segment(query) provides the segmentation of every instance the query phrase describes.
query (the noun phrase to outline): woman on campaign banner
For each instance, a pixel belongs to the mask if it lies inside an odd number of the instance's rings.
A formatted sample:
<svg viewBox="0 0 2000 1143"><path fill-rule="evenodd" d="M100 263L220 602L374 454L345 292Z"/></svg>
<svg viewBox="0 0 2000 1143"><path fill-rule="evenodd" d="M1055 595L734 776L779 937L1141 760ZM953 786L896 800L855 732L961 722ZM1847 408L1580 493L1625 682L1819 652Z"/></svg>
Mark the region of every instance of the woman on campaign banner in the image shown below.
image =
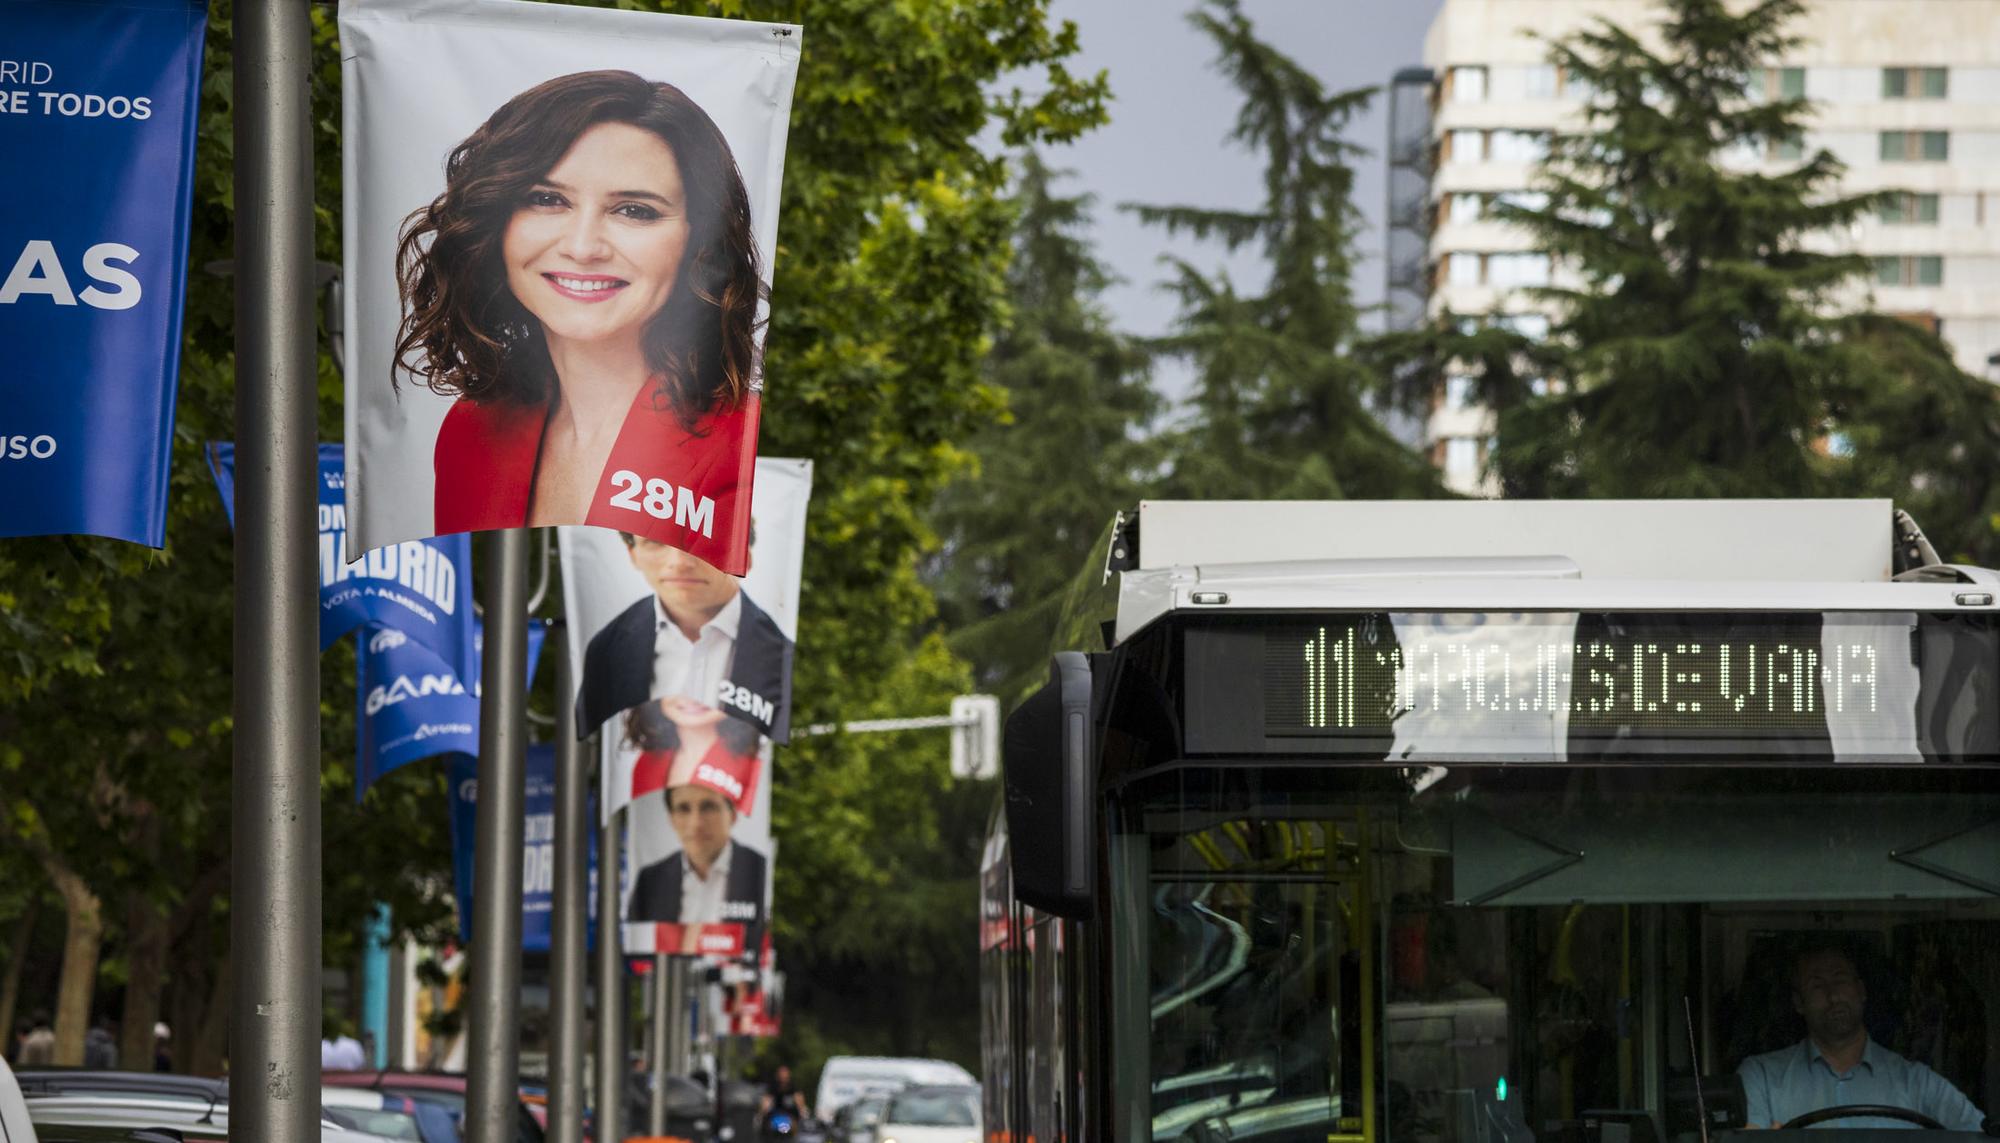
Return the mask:
<svg viewBox="0 0 2000 1143"><path fill-rule="evenodd" d="M363 0L342 6L343 45L351 45L348 153L351 281L394 285L393 295L360 286L349 297L396 304L391 314L355 315L349 386L352 526L371 544L412 536L523 526L590 523L691 552L730 575L745 572L761 385L760 358L784 132L797 56L796 27L564 9L491 0ZM413 203L404 198L411 145L440 156L443 180ZM454 129L466 105L496 94L479 118ZM468 61L439 91L437 62Z"/></svg>

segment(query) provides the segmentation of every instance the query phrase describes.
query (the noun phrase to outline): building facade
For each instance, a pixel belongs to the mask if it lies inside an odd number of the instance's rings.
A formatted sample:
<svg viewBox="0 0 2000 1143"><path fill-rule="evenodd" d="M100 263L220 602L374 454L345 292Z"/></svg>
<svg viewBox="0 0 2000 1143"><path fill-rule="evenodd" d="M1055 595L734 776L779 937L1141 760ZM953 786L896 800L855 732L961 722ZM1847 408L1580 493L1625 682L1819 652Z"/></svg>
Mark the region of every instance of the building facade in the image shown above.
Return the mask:
<svg viewBox="0 0 2000 1143"><path fill-rule="evenodd" d="M1962 369L2000 380L2000 0L1816 0L1793 29L1803 40L1789 58L1771 61L1761 81L1771 96L1805 96L1816 106L1800 143L1731 160L1775 169L1824 147L1846 164L1841 193L1902 191L1882 214L1823 240L1829 247L1858 251L1874 259L1871 305L1936 329L1951 346ZM1652 41L1660 8L1650 0L1445 0L1426 37L1424 69L1404 69L1392 84L1388 271L1392 322L1403 326L1426 314L1487 315L1533 337L1547 330L1547 316L1523 288L1563 281L1562 262L1535 248L1525 232L1490 217L1491 204L1509 199L1535 205L1534 174L1552 133L1580 128L1583 96L1547 58L1547 43L1603 18ZM1492 495L1484 470L1493 417L1474 403L1464 382L1448 382L1425 426L1425 443L1453 489Z"/></svg>

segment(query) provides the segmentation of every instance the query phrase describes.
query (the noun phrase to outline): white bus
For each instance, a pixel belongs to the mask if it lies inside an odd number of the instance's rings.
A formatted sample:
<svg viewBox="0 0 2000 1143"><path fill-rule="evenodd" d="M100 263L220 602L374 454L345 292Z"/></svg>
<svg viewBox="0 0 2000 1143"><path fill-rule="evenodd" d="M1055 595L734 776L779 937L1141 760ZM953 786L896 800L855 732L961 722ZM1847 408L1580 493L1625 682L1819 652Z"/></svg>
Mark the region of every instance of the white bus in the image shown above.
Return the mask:
<svg viewBox="0 0 2000 1143"><path fill-rule="evenodd" d="M2000 1089L2000 575L1941 563L1909 518L1873 501L1146 503L1106 536L1104 588L1072 599L1049 683L1008 718L1004 801L987 844L982 923L987 1138L992 1143L1645 1143L1819 1123L1852 1139L1902 1127L1970 1140Z"/></svg>

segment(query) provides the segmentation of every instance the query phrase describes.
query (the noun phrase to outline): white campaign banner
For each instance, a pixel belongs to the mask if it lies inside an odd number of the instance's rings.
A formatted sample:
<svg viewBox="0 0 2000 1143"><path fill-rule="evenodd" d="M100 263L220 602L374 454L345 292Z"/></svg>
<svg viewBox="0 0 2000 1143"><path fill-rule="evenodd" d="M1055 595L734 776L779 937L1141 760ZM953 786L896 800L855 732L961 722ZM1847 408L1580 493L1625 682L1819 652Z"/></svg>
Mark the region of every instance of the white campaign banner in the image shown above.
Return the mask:
<svg viewBox="0 0 2000 1143"><path fill-rule="evenodd" d="M339 17L343 59L347 505L354 552L442 533L580 523L624 531L691 552L733 576L746 571L762 381L761 367L789 113L803 32L794 25L662 15L506 0L343 0Z"/></svg>
<svg viewBox="0 0 2000 1143"><path fill-rule="evenodd" d="M770 832L770 743L789 737L791 674L812 470L810 461L759 458L747 574L739 580L686 553L632 534L587 527L559 528L568 635L577 672L578 733L602 729L603 809L606 817L627 806L628 869L634 870L625 895L626 949L732 956L756 951L767 919L773 854Z"/></svg>

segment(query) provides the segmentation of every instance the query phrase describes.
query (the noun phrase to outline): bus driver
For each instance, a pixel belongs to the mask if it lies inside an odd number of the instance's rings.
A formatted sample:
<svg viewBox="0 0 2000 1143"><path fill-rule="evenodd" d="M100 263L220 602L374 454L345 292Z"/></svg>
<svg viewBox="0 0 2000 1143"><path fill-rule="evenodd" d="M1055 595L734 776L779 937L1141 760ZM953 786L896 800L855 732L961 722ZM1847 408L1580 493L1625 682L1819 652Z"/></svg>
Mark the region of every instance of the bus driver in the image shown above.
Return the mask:
<svg viewBox="0 0 2000 1143"><path fill-rule="evenodd" d="M1852 957L1836 946L1807 947L1793 962L1793 1005L1805 1022L1808 1036L1799 1044L1746 1059L1738 1070L1745 1086L1749 1124L1756 1127L1779 1127L1806 1113L1835 1106L1886 1105L1925 1114L1949 1130L1980 1132L1985 1119L1979 1109L1949 1082L1924 1064L1906 1059L1871 1039L1863 1022L1867 993ZM1915 1127L1914 1122L1858 1116L1829 1122L1844 1127Z"/></svg>

